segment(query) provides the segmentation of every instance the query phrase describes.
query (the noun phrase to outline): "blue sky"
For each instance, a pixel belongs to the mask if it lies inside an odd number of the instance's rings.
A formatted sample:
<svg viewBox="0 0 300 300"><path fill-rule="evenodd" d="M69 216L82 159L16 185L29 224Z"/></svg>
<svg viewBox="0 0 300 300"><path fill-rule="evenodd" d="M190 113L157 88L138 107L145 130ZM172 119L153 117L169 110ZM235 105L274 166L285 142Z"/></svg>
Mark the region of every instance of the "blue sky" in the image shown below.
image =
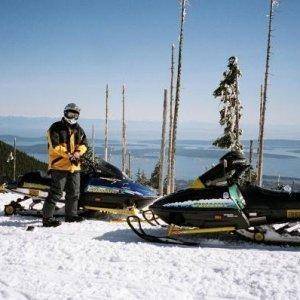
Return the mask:
<svg viewBox="0 0 300 300"><path fill-rule="evenodd" d="M111 86L111 118L120 119L121 84L125 83L127 87L127 117L131 120L161 120L163 89L169 87L170 48L173 42L177 45L178 35L179 5L177 0L113 0L109 1L47 0L2 0L0 12L0 62L1 66L0 89L0 115L51 116L60 116L64 104L75 100L82 108L82 116L86 118L104 117L104 94L106 82ZM242 101L244 106L244 122L256 123L258 118L259 88L263 78L266 42L268 0L190 0L185 28L185 34L183 61L183 84L180 121L191 121L218 122L218 101L212 97L212 92L217 85L226 66L226 59L232 55L238 56L243 74L240 84ZM269 91L268 114L268 122L274 124L299 124L299 94L300 4L300 0L282 0L275 16L274 25L275 30L271 66L271 83Z"/></svg>

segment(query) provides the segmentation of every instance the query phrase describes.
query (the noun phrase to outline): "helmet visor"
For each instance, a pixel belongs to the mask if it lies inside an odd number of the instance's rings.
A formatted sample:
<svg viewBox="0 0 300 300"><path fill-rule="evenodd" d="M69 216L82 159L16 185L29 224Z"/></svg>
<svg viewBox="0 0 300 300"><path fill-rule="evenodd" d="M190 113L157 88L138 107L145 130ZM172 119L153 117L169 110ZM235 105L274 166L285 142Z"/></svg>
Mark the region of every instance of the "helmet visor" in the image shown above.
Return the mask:
<svg viewBox="0 0 300 300"><path fill-rule="evenodd" d="M68 110L70 111L66 111L64 115L65 115L65 117L69 119L73 119L78 120L79 116L78 112L72 111Z"/></svg>

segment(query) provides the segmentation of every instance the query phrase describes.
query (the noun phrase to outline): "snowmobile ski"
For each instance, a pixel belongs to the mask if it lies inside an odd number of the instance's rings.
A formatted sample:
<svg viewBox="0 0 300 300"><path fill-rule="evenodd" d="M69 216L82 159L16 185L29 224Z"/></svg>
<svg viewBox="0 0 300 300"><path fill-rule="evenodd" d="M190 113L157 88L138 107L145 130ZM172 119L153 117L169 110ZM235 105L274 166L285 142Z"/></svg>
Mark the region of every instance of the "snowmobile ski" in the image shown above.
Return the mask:
<svg viewBox="0 0 300 300"><path fill-rule="evenodd" d="M146 233L142 227L141 223L141 219L137 216L128 216L127 219L127 223L134 233L142 239L148 242L164 244L184 245L185 246L198 246L201 244L197 243L184 241L166 236L157 236L151 235ZM132 223L136 223L138 228L136 228Z"/></svg>

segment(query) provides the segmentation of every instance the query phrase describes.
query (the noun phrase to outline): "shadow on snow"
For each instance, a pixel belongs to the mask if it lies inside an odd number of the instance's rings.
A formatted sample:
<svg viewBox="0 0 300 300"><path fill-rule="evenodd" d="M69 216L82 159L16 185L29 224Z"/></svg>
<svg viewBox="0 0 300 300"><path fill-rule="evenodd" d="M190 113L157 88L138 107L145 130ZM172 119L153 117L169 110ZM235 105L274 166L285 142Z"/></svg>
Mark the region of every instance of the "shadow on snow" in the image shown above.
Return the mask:
<svg viewBox="0 0 300 300"><path fill-rule="evenodd" d="M198 248L203 248L236 249L271 251L289 251L298 252L300 248L299 246L285 245L277 245L255 244L255 243L242 240L236 235L228 234L225 234L216 236L189 237L185 240L199 243L199 246L174 245L170 244L166 244L152 243L152 245L163 247ZM107 232L100 236L93 239L100 241L108 241L113 243L120 242L128 244L150 243L145 241L140 238L129 228L127 229L119 229ZM27 228L28 225L36 225L41 222L39 218L28 216L17 216L5 217L1 211L0 213L0 227L4 227ZM166 235L166 229L159 227L152 227L145 229L147 234L163 237Z"/></svg>
<svg viewBox="0 0 300 300"><path fill-rule="evenodd" d="M299 246L281 245L276 245L258 244L242 240L236 235L223 235L212 237L205 236L199 237L190 237L184 240L192 241L200 244L197 246L190 246L174 244L167 244L151 243L143 240L134 234L131 229L120 229L105 233L101 236L95 238L95 240L102 241L116 242L131 243L135 244L142 243L155 245L161 247L199 248L203 248L234 249L254 250L265 251L290 251L297 252L300 250ZM161 228L150 228L146 230L147 234L163 237L166 231Z"/></svg>

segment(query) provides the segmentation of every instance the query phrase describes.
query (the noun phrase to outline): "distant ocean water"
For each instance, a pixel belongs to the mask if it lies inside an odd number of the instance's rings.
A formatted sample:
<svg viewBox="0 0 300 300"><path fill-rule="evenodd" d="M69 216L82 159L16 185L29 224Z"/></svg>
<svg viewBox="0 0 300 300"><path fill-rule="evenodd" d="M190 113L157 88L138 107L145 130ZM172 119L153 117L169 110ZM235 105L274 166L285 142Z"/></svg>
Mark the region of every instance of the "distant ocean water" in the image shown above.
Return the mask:
<svg viewBox="0 0 300 300"><path fill-rule="evenodd" d="M178 154L176 158L176 179L190 180L195 178L215 164L217 164L220 157L224 152L211 146L211 142L207 141L197 141L192 140L188 141L178 141ZM266 142L264 164L264 175L287 177L300 178L300 141L294 141L275 140ZM128 149L131 153L131 160L132 174L136 174L138 169L143 170L149 177L159 157L159 141L137 141L129 144ZM114 144L110 161L117 166L121 165L120 144ZM26 152L43 161L47 161L47 154L27 151ZM102 143L96 143L97 154L102 154ZM245 143L245 155L248 156L247 140ZM30 143L26 142L26 146L30 146ZM257 163L254 157L254 166ZM165 162L165 167L167 166L167 162Z"/></svg>

